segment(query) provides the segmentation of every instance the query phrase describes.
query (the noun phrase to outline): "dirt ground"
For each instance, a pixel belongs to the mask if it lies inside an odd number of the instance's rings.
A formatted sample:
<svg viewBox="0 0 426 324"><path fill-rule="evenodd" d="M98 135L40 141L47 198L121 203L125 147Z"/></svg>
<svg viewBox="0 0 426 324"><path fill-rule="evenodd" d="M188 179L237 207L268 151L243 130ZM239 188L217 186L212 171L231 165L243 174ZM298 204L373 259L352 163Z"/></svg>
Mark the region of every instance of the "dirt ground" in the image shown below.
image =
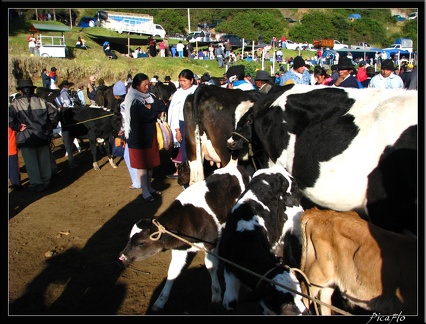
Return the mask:
<svg viewBox="0 0 426 324"><path fill-rule="evenodd" d="M168 155L162 156L162 166L155 170L153 187L162 191L163 195L154 202L145 202L139 197L141 191L127 189L131 182L124 160L115 158L118 168L113 170L105 156L100 161L101 171L93 170L88 142L82 142L83 152L74 156L79 165L77 169L69 169L61 139L54 139L54 152L61 175L53 177L49 189L42 193L34 193L25 188L21 191L9 191L9 253L8 257L9 289L9 315L224 315L224 309L210 306L210 277L204 265L204 252L198 252L187 268L176 281L164 310L154 314L150 309L158 296L164 284L171 256L170 251L162 252L144 261L133 263L129 268L123 269L118 261L119 252L125 247L132 226L141 218L160 214L175 199L182 190L175 179L168 179L164 175L174 173L174 167ZM247 299L242 301L241 306L232 314L260 314L257 304L252 303L248 294ZM22 185L28 186L28 180L23 159L20 157Z"/></svg>

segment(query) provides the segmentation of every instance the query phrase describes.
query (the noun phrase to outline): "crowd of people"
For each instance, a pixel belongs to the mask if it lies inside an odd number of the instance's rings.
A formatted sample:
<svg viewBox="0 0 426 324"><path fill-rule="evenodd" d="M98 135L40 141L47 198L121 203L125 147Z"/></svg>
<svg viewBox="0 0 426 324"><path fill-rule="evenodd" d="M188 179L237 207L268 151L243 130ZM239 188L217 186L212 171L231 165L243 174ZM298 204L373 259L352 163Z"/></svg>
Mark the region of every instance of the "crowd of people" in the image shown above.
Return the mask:
<svg viewBox="0 0 426 324"><path fill-rule="evenodd" d="M195 91L200 84L216 85L230 89L255 90L266 93L274 86L284 86L290 83L338 87L394 89L398 88L417 89L417 69L410 63L404 61L399 70L391 59L382 60L379 73L375 71L375 67L363 60L359 60L356 67L351 58L345 57L340 58L337 64L331 66L331 71L320 65L312 66L306 63L302 56L291 58L291 66L287 72L282 65L273 77L268 71L257 69L253 79L245 70L244 64L228 66L218 85L207 71L200 77L188 68L180 71L176 85L168 75L162 82L157 75L150 78L144 73L137 73L134 78L129 74L126 79L117 81L113 88L116 109L122 115L122 126L118 133L125 140L124 159L128 168L131 181L129 188L141 190L143 199L149 202L162 193L151 186L153 169L160 164L160 160L155 125L160 113L165 113L173 136L173 148L171 160L177 165L186 161L183 108L186 97ZM42 87L49 89L60 89L59 105L55 106L36 95L31 80L20 80L17 89L19 93L9 107L9 182L12 189L22 189L17 158L18 149L20 149L27 168L31 191L42 192L48 187L51 177L57 170L50 148L52 130L58 122L55 118L59 107L73 107L77 100L79 105L87 105L96 106L96 91L105 85L103 80L90 75L86 84L78 81L76 97L70 95L70 87L75 84L64 79L58 86L57 67L51 67L49 72L45 67L41 73ZM158 82L169 84L175 88L168 107L152 94L153 88ZM205 54L208 59L214 58L218 61L219 67L223 67L225 59L232 55L232 48L216 45ZM178 55L183 55L183 42L177 49ZM168 176L171 178L177 178L177 172ZM79 141L73 142L79 151ZM29 103L32 109L27 109Z"/></svg>

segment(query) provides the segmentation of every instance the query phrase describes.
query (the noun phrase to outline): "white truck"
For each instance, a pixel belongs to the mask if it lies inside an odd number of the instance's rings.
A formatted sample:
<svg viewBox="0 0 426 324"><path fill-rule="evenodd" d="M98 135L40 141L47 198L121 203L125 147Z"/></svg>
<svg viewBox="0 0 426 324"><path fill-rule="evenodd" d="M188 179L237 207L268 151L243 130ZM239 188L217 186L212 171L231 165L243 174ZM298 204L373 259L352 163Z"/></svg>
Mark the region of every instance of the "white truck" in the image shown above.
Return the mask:
<svg viewBox="0 0 426 324"><path fill-rule="evenodd" d="M124 32L129 33L135 33L143 35L151 35L151 36L164 38L166 34L165 29L160 25L154 23L153 16L148 15L144 14L138 14L118 12L107 11L108 18L103 22L102 26L108 29L116 31L120 34Z"/></svg>

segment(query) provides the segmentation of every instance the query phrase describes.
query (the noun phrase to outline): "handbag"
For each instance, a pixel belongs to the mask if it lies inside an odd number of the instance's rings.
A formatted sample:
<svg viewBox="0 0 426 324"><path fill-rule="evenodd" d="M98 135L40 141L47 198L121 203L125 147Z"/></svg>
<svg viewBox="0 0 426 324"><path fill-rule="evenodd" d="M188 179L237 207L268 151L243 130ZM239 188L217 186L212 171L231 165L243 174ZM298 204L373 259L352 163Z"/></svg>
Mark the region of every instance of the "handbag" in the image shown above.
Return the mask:
<svg viewBox="0 0 426 324"><path fill-rule="evenodd" d="M124 139L120 137L114 137L111 144L112 150L112 155L115 157L122 157L124 156L124 152L125 146L126 143Z"/></svg>
<svg viewBox="0 0 426 324"><path fill-rule="evenodd" d="M170 128L167 122L161 118L157 118L156 126L157 140L159 148L159 150L169 150L172 146L172 133Z"/></svg>

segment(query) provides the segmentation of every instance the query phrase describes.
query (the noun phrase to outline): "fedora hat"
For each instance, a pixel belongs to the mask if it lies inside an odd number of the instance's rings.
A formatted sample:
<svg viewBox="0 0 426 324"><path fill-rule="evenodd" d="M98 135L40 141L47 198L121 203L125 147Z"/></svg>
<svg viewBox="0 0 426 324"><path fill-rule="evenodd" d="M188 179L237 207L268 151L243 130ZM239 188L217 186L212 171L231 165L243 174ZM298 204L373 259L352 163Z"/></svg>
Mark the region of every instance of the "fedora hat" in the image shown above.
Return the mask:
<svg viewBox="0 0 426 324"><path fill-rule="evenodd" d="M69 80L63 80L60 85L60 87L67 86L71 86L75 84L72 82L67 81Z"/></svg>
<svg viewBox="0 0 426 324"><path fill-rule="evenodd" d="M18 90L25 88L33 88L33 89L37 88L37 87L33 85L33 83L31 79L26 79L24 80L19 80L18 84L16 88Z"/></svg>
<svg viewBox="0 0 426 324"><path fill-rule="evenodd" d="M270 76L268 72L263 70L258 70L256 73L255 80L269 81L270 80Z"/></svg>
<svg viewBox="0 0 426 324"><path fill-rule="evenodd" d="M395 67L393 61L390 59L385 59L384 61L383 59L381 66L381 70L385 70L383 69L394 71L395 69Z"/></svg>
<svg viewBox="0 0 426 324"><path fill-rule="evenodd" d="M56 67L51 67L51 71L56 71L57 70Z"/></svg>
<svg viewBox="0 0 426 324"><path fill-rule="evenodd" d="M352 63L351 59L347 58L340 58L337 65L337 70L353 70L354 66Z"/></svg>

